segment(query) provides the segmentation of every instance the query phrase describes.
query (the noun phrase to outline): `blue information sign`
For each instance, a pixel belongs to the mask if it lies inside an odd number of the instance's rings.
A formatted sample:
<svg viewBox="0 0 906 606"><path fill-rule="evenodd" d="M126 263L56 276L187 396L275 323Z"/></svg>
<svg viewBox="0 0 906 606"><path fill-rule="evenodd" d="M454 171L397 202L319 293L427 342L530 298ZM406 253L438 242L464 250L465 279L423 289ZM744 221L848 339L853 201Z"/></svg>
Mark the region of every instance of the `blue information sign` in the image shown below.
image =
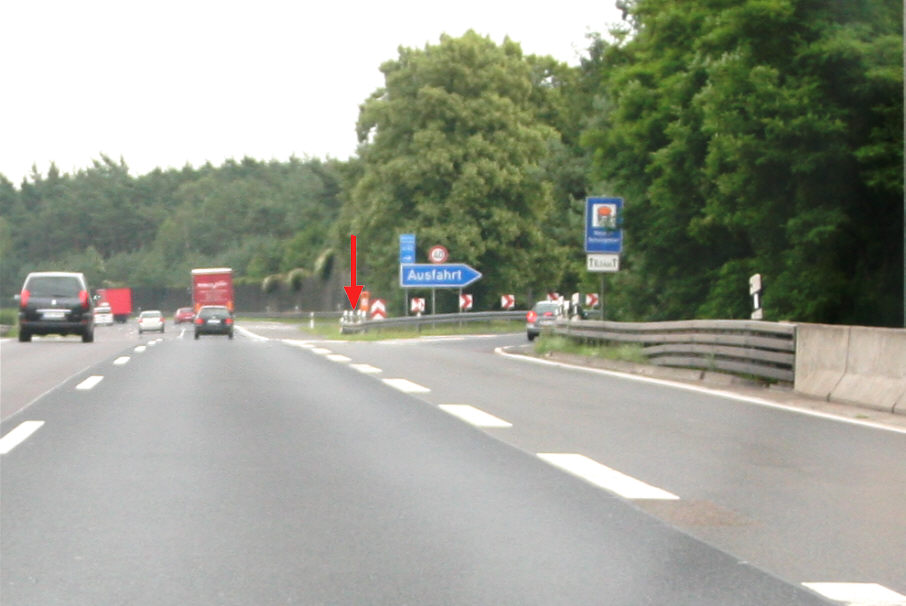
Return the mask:
<svg viewBox="0 0 906 606"><path fill-rule="evenodd" d="M416 259L416 238L415 234L400 234L399 239L400 244L399 255L399 264L410 263L415 263Z"/></svg>
<svg viewBox="0 0 906 606"><path fill-rule="evenodd" d="M482 277L481 273L466 264L415 264L400 264L400 285L404 288L460 288L468 285Z"/></svg>
<svg viewBox="0 0 906 606"><path fill-rule="evenodd" d="M590 253L622 253L622 218L623 198L587 198L586 203L585 228L585 252Z"/></svg>

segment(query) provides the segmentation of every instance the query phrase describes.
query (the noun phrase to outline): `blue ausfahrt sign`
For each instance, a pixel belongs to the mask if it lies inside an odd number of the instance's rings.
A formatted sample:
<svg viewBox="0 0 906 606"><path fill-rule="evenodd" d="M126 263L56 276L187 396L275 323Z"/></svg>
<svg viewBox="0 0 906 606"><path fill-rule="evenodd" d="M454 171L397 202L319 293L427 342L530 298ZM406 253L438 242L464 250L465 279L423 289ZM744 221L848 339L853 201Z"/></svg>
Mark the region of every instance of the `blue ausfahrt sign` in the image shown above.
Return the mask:
<svg viewBox="0 0 906 606"><path fill-rule="evenodd" d="M468 285L481 278L482 274L470 266L463 264L411 264L400 264L400 285L404 288L460 288Z"/></svg>
<svg viewBox="0 0 906 606"><path fill-rule="evenodd" d="M590 253L622 253L622 218L623 198L599 198L591 197L586 199L585 234L585 252Z"/></svg>

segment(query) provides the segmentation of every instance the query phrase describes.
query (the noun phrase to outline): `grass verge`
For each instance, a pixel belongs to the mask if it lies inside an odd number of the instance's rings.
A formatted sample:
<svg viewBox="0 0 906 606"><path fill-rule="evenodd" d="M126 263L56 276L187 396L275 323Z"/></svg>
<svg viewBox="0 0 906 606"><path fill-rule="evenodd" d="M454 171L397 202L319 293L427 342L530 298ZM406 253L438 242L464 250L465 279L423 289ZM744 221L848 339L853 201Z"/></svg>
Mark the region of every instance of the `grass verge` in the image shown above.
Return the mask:
<svg viewBox="0 0 906 606"><path fill-rule="evenodd" d="M599 345L580 342L566 337L551 335L542 335L537 340L534 347L536 354L542 355L552 352L565 353L612 360L617 360L641 364L645 364L649 361L644 354L642 345L632 343L612 344L603 344Z"/></svg>
<svg viewBox="0 0 906 606"><path fill-rule="evenodd" d="M362 341L372 341L407 338L416 338L422 336L445 336L487 334L502 334L523 331L524 321L463 322L461 325L457 323L442 323L435 326L425 325L420 329L413 327L371 328L368 332L344 334L340 334L340 325L338 320L316 319L312 328L308 319L300 320L281 319L267 321L278 321L283 324L297 326L299 330L312 336L337 340ZM261 319L239 317L239 321L256 321Z"/></svg>

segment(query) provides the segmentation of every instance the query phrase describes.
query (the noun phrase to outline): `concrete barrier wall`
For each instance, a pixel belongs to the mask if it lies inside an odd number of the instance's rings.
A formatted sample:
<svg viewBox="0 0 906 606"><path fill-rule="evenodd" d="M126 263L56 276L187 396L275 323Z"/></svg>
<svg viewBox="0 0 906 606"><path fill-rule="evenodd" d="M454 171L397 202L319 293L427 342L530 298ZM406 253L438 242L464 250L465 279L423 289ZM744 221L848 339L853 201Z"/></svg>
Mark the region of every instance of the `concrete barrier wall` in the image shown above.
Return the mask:
<svg viewBox="0 0 906 606"><path fill-rule="evenodd" d="M795 391L831 401L852 403L884 411L906 414L906 330L850 326L838 326L798 324L796 337Z"/></svg>

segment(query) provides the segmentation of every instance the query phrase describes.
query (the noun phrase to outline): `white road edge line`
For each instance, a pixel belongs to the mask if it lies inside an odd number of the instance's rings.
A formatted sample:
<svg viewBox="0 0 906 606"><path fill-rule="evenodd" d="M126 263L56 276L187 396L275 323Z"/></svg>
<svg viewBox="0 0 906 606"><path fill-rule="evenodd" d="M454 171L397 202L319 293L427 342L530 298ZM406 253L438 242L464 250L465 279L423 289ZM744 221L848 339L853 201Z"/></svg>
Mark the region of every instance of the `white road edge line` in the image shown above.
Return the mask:
<svg viewBox="0 0 906 606"><path fill-rule="evenodd" d="M423 386L402 378L388 378L381 380L386 384L396 389L405 393L427 393L431 391L429 388Z"/></svg>
<svg viewBox="0 0 906 606"><path fill-rule="evenodd" d="M875 583L818 582L807 582L801 584L813 591L831 600L842 602L850 606L906 606L906 596Z"/></svg>
<svg viewBox="0 0 906 606"><path fill-rule="evenodd" d="M92 375L87 378L78 384L75 389L80 390L90 390L92 389L103 380L104 377L100 375Z"/></svg>
<svg viewBox="0 0 906 606"><path fill-rule="evenodd" d="M351 358L341 354L327 354L327 359L334 362L343 363L347 363L351 361Z"/></svg>
<svg viewBox="0 0 906 606"><path fill-rule="evenodd" d="M114 365L121 366L126 364L132 359L128 356L122 356L117 358L116 358L113 363Z"/></svg>
<svg viewBox="0 0 906 606"><path fill-rule="evenodd" d="M615 377L633 381L644 382L676 388L734 400L774 409L845 423L903 434L906 434L906 428L894 427L857 419L853 419L828 413L790 406L755 397L742 395L716 389L628 373L581 366L510 353L506 351L504 347L498 347L494 349L496 354L518 359L532 363Z"/></svg>
<svg viewBox="0 0 906 606"><path fill-rule="evenodd" d="M679 497L669 492L653 486L601 464L583 455L574 453L537 453L538 457L552 465L583 479L595 485L625 498L630 499L678 500Z"/></svg>
<svg viewBox="0 0 906 606"><path fill-rule="evenodd" d="M146 347L146 346L141 345L143 346L138 346L134 348L134 352L137 353L141 353L145 352L147 348Z"/></svg>
<svg viewBox="0 0 906 606"><path fill-rule="evenodd" d="M28 421L24 421L0 439L0 454L7 454L17 446L23 442L44 425L44 421L39 421L32 420Z"/></svg>
<svg viewBox="0 0 906 606"><path fill-rule="evenodd" d="M438 408L460 419L477 427L492 428L509 428L513 425L506 421L472 406L463 404L441 404Z"/></svg>
<svg viewBox="0 0 906 606"><path fill-rule="evenodd" d="M321 355L326 355L334 353L330 350L325 348L312 348L310 351L316 354Z"/></svg>

